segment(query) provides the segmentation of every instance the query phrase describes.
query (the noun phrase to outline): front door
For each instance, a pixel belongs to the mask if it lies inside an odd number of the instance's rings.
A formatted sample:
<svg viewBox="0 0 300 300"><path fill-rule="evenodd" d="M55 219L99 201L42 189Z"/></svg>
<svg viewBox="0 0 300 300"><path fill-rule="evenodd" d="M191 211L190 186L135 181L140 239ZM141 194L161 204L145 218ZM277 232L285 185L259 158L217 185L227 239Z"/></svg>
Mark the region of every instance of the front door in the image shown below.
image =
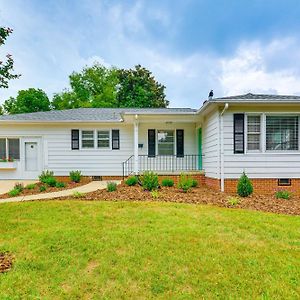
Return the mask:
<svg viewBox="0 0 300 300"><path fill-rule="evenodd" d="M36 142L25 142L25 170L28 171L38 171L38 143Z"/></svg>

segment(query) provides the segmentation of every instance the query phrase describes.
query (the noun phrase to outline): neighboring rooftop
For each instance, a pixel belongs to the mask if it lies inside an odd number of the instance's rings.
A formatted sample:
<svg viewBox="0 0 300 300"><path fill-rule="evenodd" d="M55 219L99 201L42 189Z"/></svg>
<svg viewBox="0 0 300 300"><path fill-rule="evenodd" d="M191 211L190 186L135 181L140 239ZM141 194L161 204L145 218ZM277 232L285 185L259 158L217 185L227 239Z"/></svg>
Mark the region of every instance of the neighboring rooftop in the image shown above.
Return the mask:
<svg viewBox="0 0 300 300"><path fill-rule="evenodd" d="M79 109L60 110L56 110L44 112L26 113L23 114L7 115L0 116L0 121L41 121L48 122L46 121L55 122L81 121L94 122L122 122L122 115L131 114L194 114L198 110L187 108L77 108Z"/></svg>
<svg viewBox="0 0 300 300"><path fill-rule="evenodd" d="M300 96L290 95L275 95L263 94L259 94L247 93L247 94L232 96L222 97L218 98L214 98L208 101L223 101L230 100L237 101L241 100L248 101L258 101L256 100L265 101L300 101Z"/></svg>

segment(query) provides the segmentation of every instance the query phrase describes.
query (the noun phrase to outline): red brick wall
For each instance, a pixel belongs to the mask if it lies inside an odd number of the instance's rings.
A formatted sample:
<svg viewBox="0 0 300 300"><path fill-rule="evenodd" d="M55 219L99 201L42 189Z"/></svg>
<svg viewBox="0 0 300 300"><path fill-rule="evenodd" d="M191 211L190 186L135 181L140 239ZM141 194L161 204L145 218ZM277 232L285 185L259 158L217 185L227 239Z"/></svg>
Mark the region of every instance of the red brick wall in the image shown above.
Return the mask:
<svg viewBox="0 0 300 300"><path fill-rule="evenodd" d="M205 177L205 184L209 187L213 189L213 190L220 191L221 187L220 183L220 179L213 178L207 177Z"/></svg>

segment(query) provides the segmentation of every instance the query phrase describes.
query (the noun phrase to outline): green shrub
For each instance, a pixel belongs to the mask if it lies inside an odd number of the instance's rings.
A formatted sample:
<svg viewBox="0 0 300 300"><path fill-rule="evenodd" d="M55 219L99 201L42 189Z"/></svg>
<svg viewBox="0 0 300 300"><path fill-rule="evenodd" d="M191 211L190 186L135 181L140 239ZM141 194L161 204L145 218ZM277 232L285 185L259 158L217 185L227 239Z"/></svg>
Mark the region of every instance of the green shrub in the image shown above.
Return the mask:
<svg viewBox="0 0 300 300"><path fill-rule="evenodd" d="M47 188L45 187L47 186L41 185L39 189L40 192L42 192L46 191Z"/></svg>
<svg viewBox="0 0 300 300"><path fill-rule="evenodd" d="M162 180L162 186L167 187L173 187L174 185L174 180L173 180L169 178L166 178Z"/></svg>
<svg viewBox="0 0 300 300"><path fill-rule="evenodd" d="M21 183L15 183L14 188L14 190L19 190L20 194L24 189L24 185Z"/></svg>
<svg viewBox="0 0 300 300"><path fill-rule="evenodd" d="M39 181L42 183L46 183L46 180L51 177L54 177L54 172L52 171L46 170L44 171L43 171L39 177Z"/></svg>
<svg viewBox="0 0 300 300"><path fill-rule="evenodd" d="M117 184L114 182L108 182L107 185L107 190L108 192L112 192L117 190Z"/></svg>
<svg viewBox="0 0 300 300"><path fill-rule="evenodd" d="M79 183L81 181L82 175L81 171L77 170L75 171L71 171L69 174L70 179L72 182Z"/></svg>
<svg viewBox="0 0 300 300"><path fill-rule="evenodd" d="M129 186L133 186L137 184L138 182L138 178L136 176L132 176L128 178L125 182L125 184Z"/></svg>
<svg viewBox="0 0 300 300"><path fill-rule="evenodd" d="M240 199L236 197L229 197L228 199L228 203L232 206L234 206L240 203Z"/></svg>
<svg viewBox="0 0 300 300"><path fill-rule="evenodd" d="M242 197L246 197L252 194L253 192L253 186L250 180L247 175L246 175L244 171L240 178L238 182L237 189L237 194Z"/></svg>
<svg viewBox="0 0 300 300"><path fill-rule="evenodd" d="M56 188L65 188L66 186L67 185L63 182L56 182Z"/></svg>
<svg viewBox="0 0 300 300"><path fill-rule="evenodd" d="M151 191L158 188L159 186L158 175L155 173L151 171L145 171L141 177L141 179L142 185L145 190Z"/></svg>
<svg viewBox="0 0 300 300"><path fill-rule="evenodd" d="M197 187L198 185L198 181L194 179L191 179L192 183L192 187Z"/></svg>
<svg viewBox="0 0 300 300"><path fill-rule="evenodd" d="M86 194L76 191L74 192L73 193L73 197L76 198L83 198L85 195Z"/></svg>
<svg viewBox="0 0 300 300"><path fill-rule="evenodd" d="M181 173L180 178L178 184L178 188L182 190L182 191L186 193L186 192L192 188L192 184L193 184L192 180L187 174Z"/></svg>
<svg viewBox="0 0 300 300"><path fill-rule="evenodd" d="M282 199L289 200L291 198L292 194L288 191L284 190L280 190L281 191L277 191L275 194L276 198L278 199Z"/></svg>
<svg viewBox="0 0 300 300"><path fill-rule="evenodd" d="M48 177L47 180L46 178L44 183L51 187L55 187L57 183L57 180L53 177Z"/></svg>
<svg viewBox="0 0 300 300"><path fill-rule="evenodd" d="M8 192L8 193L10 197L14 197L18 196L21 192L19 189L15 189L15 188L11 190Z"/></svg>
<svg viewBox="0 0 300 300"><path fill-rule="evenodd" d="M37 184L30 184L26 185L25 189L26 189L30 190L35 189L36 185Z"/></svg>
<svg viewBox="0 0 300 300"><path fill-rule="evenodd" d="M157 190L153 190L152 192L151 190L151 196L155 199L159 198L160 194Z"/></svg>

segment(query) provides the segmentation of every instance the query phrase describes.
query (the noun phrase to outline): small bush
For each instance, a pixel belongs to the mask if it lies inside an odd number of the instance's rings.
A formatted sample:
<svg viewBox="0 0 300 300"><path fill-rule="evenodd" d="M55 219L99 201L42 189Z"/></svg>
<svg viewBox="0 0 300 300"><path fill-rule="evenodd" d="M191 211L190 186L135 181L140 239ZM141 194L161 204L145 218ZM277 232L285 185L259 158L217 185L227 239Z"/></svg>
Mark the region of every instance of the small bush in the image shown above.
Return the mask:
<svg viewBox="0 0 300 300"><path fill-rule="evenodd" d="M77 170L75 171L71 171L69 174L70 179L72 182L79 183L81 181L82 175L81 171Z"/></svg>
<svg viewBox="0 0 300 300"><path fill-rule="evenodd" d="M27 185L26 185L25 189L31 190L35 189L36 185L37 184L29 184Z"/></svg>
<svg viewBox="0 0 300 300"><path fill-rule="evenodd" d="M8 192L8 193L10 197L14 197L18 196L21 192L19 189L15 189L15 188L11 190Z"/></svg>
<svg viewBox="0 0 300 300"><path fill-rule="evenodd" d="M108 182L107 185L107 190L108 192L112 192L117 190L117 184L114 182Z"/></svg>
<svg viewBox="0 0 300 300"><path fill-rule="evenodd" d="M192 183L192 187L197 187L198 185L198 181L194 179L191 179Z"/></svg>
<svg viewBox="0 0 300 300"><path fill-rule="evenodd" d="M145 171L141 177L141 179L142 185L145 190L151 191L158 188L159 186L158 175L155 173L151 171Z"/></svg>
<svg viewBox="0 0 300 300"><path fill-rule="evenodd" d="M56 188L65 188L66 186L67 185L63 182L56 182Z"/></svg>
<svg viewBox="0 0 300 300"><path fill-rule="evenodd" d="M279 199L283 199L288 200L290 199L292 195L289 191L281 190L279 192L278 190L275 194L276 198Z"/></svg>
<svg viewBox="0 0 300 300"><path fill-rule="evenodd" d="M47 186L41 185L39 189L40 192L42 192L46 191L47 188L45 187Z"/></svg>
<svg viewBox="0 0 300 300"><path fill-rule="evenodd" d="M19 190L19 192L22 192L24 189L24 185L21 183L15 183L14 188L14 190Z"/></svg>
<svg viewBox="0 0 300 300"><path fill-rule="evenodd" d="M167 187L173 187L174 185L174 180L173 180L169 178L166 178L162 180L162 186Z"/></svg>
<svg viewBox="0 0 300 300"><path fill-rule="evenodd" d="M129 186L133 186L137 184L138 182L138 178L136 176L132 176L128 178L125 182L125 184Z"/></svg>
<svg viewBox="0 0 300 300"><path fill-rule="evenodd" d="M39 181L42 183L46 183L46 180L51 177L54 177L54 172L52 171L46 170L44 171L43 171L39 177Z"/></svg>
<svg viewBox="0 0 300 300"><path fill-rule="evenodd" d="M182 190L182 191L186 193L187 191L191 189L193 183L191 178L187 175L183 173L181 173L178 185L178 188Z"/></svg>
<svg viewBox="0 0 300 300"><path fill-rule="evenodd" d="M83 198L85 195L86 194L76 191L73 193L73 197L76 198Z"/></svg>
<svg viewBox="0 0 300 300"><path fill-rule="evenodd" d="M240 203L240 199L236 197L229 197L228 199L228 203L232 206L238 205Z"/></svg>
<svg viewBox="0 0 300 300"><path fill-rule="evenodd" d="M152 192L151 190L151 196L155 199L159 198L160 195L158 191L157 190L153 190Z"/></svg>
<svg viewBox="0 0 300 300"><path fill-rule="evenodd" d="M44 183L51 187L55 187L57 183L57 180L53 177L48 177L45 181Z"/></svg>
<svg viewBox="0 0 300 300"><path fill-rule="evenodd" d="M240 178L238 182L237 189L237 194L242 197L246 197L252 194L253 192L253 186L250 180L247 175L246 175L244 171Z"/></svg>

